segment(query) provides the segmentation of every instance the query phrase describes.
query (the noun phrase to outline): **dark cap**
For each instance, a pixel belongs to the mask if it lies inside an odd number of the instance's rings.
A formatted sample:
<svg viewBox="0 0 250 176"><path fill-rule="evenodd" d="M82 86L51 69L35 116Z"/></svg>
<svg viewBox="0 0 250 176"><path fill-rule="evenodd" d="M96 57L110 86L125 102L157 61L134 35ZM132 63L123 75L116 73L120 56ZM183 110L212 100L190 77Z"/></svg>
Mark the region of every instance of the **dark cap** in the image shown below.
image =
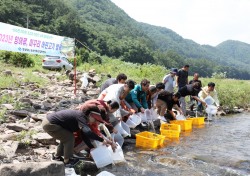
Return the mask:
<svg viewBox="0 0 250 176"><path fill-rule="evenodd" d="M177 74L178 73L178 69L176 68L171 68L170 73Z"/></svg>

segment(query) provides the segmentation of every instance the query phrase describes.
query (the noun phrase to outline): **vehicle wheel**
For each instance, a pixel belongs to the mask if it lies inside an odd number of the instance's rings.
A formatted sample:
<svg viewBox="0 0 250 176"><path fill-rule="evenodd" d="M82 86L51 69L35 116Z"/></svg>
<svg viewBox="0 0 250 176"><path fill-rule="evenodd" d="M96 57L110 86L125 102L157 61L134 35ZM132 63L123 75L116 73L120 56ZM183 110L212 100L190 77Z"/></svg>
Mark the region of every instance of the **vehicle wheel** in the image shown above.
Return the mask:
<svg viewBox="0 0 250 176"><path fill-rule="evenodd" d="M65 65L64 64L62 68L65 72L66 68Z"/></svg>

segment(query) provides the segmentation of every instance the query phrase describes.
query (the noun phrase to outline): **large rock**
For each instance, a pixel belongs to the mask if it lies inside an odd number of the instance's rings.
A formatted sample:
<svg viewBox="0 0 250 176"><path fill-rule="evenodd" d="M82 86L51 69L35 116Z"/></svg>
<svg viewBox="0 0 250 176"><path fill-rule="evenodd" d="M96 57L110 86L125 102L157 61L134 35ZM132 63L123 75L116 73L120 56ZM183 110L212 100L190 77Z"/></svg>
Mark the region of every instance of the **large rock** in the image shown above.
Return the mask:
<svg viewBox="0 0 250 176"><path fill-rule="evenodd" d="M53 140L53 136L52 138L48 133L39 133L32 135L32 137L33 139L38 141L39 142L43 144L55 144L56 142L54 138Z"/></svg>
<svg viewBox="0 0 250 176"><path fill-rule="evenodd" d="M0 166L0 170L1 176L64 176L65 174L65 168L63 162L57 162L53 161L55 162L42 162L36 163L38 162L27 163L9 164L4 164Z"/></svg>
<svg viewBox="0 0 250 176"><path fill-rule="evenodd" d="M6 125L7 128L18 132L25 130L26 132L29 128L27 126L20 124L14 123L10 123Z"/></svg>
<svg viewBox="0 0 250 176"><path fill-rule="evenodd" d="M19 142L15 141L8 141L6 142L2 144L1 143L0 158L4 158L8 157L10 158L14 156L18 146Z"/></svg>
<svg viewBox="0 0 250 176"><path fill-rule="evenodd" d="M10 113L12 114L19 117L25 117L29 116L29 112L25 110L15 110Z"/></svg>

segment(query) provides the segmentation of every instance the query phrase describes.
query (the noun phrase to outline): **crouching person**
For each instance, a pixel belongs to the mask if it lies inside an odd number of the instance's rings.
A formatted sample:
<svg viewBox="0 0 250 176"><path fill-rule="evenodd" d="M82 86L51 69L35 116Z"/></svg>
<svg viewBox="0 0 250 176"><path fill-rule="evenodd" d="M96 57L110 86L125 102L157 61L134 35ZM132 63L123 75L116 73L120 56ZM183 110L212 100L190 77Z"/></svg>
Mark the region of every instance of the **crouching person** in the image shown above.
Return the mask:
<svg viewBox="0 0 250 176"><path fill-rule="evenodd" d="M59 145L58 145L56 154L52 156L54 160L63 161L68 168L76 164L79 160L73 157L74 144L75 140L73 133L81 130L81 134L84 141L90 149L95 147L91 144L91 140L96 140L102 142L106 145L110 144L114 150L116 146L112 141L103 138L92 132L88 125L89 124L95 124L106 123L101 117L100 113L96 110L97 111L88 111L86 114L81 111L77 110L62 110L48 115L42 122L43 129L50 135L54 138L60 141Z"/></svg>

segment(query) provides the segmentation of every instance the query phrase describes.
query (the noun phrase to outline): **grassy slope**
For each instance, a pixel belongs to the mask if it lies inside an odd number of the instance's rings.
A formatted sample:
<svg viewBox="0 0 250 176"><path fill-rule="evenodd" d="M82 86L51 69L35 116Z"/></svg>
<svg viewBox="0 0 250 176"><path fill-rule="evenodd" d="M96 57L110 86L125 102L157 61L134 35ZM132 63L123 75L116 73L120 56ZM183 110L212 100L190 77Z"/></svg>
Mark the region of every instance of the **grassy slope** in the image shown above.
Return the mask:
<svg viewBox="0 0 250 176"><path fill-rule="evenodd" d="M132 79L138 83L144 78L145 78L151 81L151 85L161 81L163 77L168 71L164 67L156 65L150 64L142 64L144 65L128 63L118 60L103 57L103 64L85 63L77 67L77 70L82 71L87 71L90 69L96 69L96 73L108 73L115 77L119 73L125 73L129 79ZM241 80L225 79L205 78L201 78L203 85L207 85L208 82L215 82L217 91L218 91L220 101L223 106L227 106L231 108L235 106L242 107L248 107L250 104L250 81ZM0 70L0 88L4 88L18 86L18 82L19 84L21 79L16 76L18 73L22 73L24 77L23 82L36 82L42 86L49 83L41 78L33 74L32 75L32 71L38 71L42 72L49 73L50 71L42 69L41 64L42 60L42 56L34 56L36 64L33 68L19 68L4 64L5 63L0 62L1 65ZM11 77L4 77L2 72L5 70L11 70L15 76ZM189 79L193 79L190 76Z"/></svg>

